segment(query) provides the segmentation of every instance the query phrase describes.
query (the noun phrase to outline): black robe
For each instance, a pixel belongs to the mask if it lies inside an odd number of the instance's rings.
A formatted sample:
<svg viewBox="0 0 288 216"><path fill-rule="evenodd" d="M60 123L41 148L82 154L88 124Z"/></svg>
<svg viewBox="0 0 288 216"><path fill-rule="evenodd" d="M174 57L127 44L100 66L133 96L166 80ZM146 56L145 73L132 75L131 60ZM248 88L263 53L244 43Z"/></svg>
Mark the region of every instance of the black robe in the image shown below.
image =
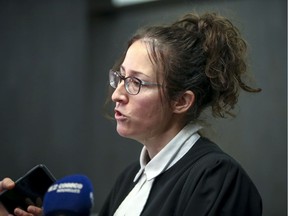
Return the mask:
<svg viewBox="0 0 288 216"><path fill-rule="evenodd" d="M235 160L225 153L215 144L204 138L200 138L188 152L174 165L163 173L156 177L152 187L147 201L140 216L202 216L206 215L215 216L219 215L228 216L258 216L262 215L262 200L255 186L247 174L243 169ZM132 182L140 167L139 162L135 162L124 170L117 180L98 216L112 216L118 207L132 189L136 183Z"/></svg>

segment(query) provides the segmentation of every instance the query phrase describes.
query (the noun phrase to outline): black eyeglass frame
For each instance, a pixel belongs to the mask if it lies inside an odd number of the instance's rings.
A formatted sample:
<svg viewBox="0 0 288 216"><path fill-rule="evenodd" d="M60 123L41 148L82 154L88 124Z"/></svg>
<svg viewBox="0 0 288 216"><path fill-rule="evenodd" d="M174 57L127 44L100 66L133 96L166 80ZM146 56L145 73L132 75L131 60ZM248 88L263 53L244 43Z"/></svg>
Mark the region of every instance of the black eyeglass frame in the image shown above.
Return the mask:
<svg viewBox="0 0 288 216"><path fill-rule="evenodd" d="M130 76L126 77L122 75L121 75L119 71L117 71L110 69L109 72L109 82L111 87L115 89L116 89L119 84L120 84L123 79L124 83L125 89L130 95L136 95L140 92L141 86L161 86L161 84L157 83L144 81L136 77ZM132 82L134 82L138 84L139 85L138 90L136 93L131 92L129 89L129 84ZM116 84L112 77L115 76L116 76L120 78L119 83Z"/></svg>

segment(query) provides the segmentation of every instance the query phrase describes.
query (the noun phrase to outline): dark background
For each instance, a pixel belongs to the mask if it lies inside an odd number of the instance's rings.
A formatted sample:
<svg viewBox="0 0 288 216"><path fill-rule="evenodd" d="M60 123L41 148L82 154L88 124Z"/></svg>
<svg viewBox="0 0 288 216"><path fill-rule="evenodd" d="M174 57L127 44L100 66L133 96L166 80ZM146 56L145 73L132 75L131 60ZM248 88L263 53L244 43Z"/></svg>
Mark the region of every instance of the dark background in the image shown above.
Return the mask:
<svg viewBox="0 0 288 216"><path fill-rule="evenodd" d="M130 35L141 25L161 23L174 19L186 12L216 11L231 18L240 29L249 44L249 63L257 84L263 91L259 94L241 94L237 108L238 116L235 120L217 120L207 119L212 125L208 129L210 138L217 142L225 151L237 159L247 171L262 195L264 207L264 216L282 216L287 214L287 30L287 4L285 0L264 1L260 0L219 0L161 1L116 9L106 0L0 0L0 175L1 179L7 176L16 179L36 164L44 162L57 178L76 173L86 174L93 182L95 193L95 205L94 212L98 212L115 179L122 169L133 160L138 160L141 144L119 137L115 131L115 123L103 118L103 106L106 95L108 71L120 53Z"/></svg>

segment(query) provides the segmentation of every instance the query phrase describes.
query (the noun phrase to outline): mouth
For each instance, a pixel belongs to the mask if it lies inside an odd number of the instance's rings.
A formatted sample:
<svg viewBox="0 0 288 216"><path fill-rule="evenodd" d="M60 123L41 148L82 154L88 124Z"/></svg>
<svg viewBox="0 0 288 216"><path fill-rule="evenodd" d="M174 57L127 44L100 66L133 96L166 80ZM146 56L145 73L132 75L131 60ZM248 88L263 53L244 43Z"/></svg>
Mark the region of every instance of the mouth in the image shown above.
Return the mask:
<svg viewBox="0 0 288 216"><path fill-rule="evenodd" d="M124 115L119 111L115 109L115 111L114 109L115 115L114 116L116 120L122 120L126 119L126 116Z"/></svg>

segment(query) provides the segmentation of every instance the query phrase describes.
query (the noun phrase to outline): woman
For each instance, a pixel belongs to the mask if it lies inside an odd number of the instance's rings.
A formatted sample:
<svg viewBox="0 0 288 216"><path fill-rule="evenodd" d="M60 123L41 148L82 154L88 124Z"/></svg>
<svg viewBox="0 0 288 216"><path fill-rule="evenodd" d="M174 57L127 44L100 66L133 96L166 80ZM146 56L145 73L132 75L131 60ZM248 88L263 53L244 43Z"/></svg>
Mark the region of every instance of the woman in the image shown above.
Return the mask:
<svg viewBox="0 0 288 216"><path fill-rule="evenodd" d="M246 72L245 54L246 44L236 27L227 19L215 14L205 14L201 16L194 14L187 14L179 20L167 26L155 26L142 28L132 37L123 56L110 72L110 85L115 89L112 95L112 100L115 104L115 117L117 124L117 131L121 136L133 139L143 144L140 161L129 166L120 176L100 212L100 216L135 216L204 215L262 215L262 203L260 195L249 177L237 162L218 148L215 144L200 135L199 115L207 108L211 108L212 115L216 117L225 117L231 113L237 101L240 88L248 92L259 92L261 89L253 89L243 82L243 77Z"/></svg>
<svg viewBox="0 0 288 216"><path fill-rule="evenodd" d="M140 157L140 163L136 162L127 167L119 177L98 216L126 216L131 215L151 216L230 215L256 216L262 214L262 202L259 193L247 174L235 160L225 153L215 144L201 135L200 114L206 110L211 110L213 116L222 118L233 115L232 111L237 101L240 89L249 92L257 92L261 91L250 87L242 80L246 73L246 65L245 61L246 45L238 30L227 18L211 13L202 15L188 14L170 25L145 27L136 32L130 41L124 55L109 73L110 85L115 89L111 97L115 105L115 119L117 123L117 131L121 136L133 139L143 144L143 148ZM23 212L19 215L29 215Z"/></svg>

